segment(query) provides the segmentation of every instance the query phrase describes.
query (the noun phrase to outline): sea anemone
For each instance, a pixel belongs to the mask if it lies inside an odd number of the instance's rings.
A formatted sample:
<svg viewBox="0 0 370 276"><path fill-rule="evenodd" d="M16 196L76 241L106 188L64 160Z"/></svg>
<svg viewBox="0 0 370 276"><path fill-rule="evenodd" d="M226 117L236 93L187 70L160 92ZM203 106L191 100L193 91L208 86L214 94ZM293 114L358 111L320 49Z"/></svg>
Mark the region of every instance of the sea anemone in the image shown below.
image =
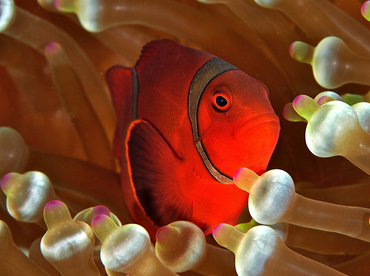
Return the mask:
<svg viewBox="0 0 370 276"><path fill-rule="evenodd" d="M369 120L368 70L370 63L369 3L356 0L197 0L135 0L87 1L53 0L23 1L0 0L0 109L0 172L2 192L0 196L0 272L5 275L162 275L335 275L368 275L370 254L370 215ZM271 102L281 121L281 136L266 173L258 176L242 167L234 176L235 185L250 193L248 206L236 226L221 224L214 229L213 236L205 237L201 230L189 222L177 221L157 230L155 246L144 228L133 222L125 210L119 179L119 167L113 153L113 138L116 122L104 77L107 70L115 64L134 66L143 45L157 38L169 38L185 45L210 52L265 83L269 89Z"/></svg>

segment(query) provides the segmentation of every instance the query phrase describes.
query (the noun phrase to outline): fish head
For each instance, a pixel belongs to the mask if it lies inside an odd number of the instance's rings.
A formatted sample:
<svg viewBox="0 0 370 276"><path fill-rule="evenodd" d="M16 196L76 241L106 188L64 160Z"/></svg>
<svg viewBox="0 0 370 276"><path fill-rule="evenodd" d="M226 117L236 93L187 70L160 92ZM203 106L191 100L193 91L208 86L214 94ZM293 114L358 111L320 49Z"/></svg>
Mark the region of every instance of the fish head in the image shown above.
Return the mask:
<svg viewBox="0 0 370 276"><path fill-rule="evenodd" d="M199 102L198 113L198 121L199 137L194 143L202 143L205 152L213 166L222 174L232 179L234 172L241 167L246 167L254 171L258 174L262 174L265 171L277 142L280 130L279 119L274 112L268 97L268 91L265 85L260 81L251 77L243 72L238 70L229 70L217 76L210 81L205 88Z"/></svg>

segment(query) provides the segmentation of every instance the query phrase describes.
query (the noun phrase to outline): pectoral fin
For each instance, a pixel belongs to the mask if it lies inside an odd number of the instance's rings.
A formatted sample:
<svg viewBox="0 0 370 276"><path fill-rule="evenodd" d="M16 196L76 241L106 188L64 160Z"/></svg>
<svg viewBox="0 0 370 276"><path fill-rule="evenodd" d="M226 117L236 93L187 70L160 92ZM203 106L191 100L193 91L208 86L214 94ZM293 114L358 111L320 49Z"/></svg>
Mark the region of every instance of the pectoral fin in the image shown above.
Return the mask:
<svg viewBox="0 0 370 276"><path fill-rule="evenodd" d="M189 220L192 212L192 202L181 192L180 185L186 185L186 183L182 183L176 172L185 168L184 162L178 157L171 147L155 127L145 120L136 120L130 126L126 145L131 179L138 201L145 211L148 217L153 221L155 225L162 226L178 220Z"/></svg>

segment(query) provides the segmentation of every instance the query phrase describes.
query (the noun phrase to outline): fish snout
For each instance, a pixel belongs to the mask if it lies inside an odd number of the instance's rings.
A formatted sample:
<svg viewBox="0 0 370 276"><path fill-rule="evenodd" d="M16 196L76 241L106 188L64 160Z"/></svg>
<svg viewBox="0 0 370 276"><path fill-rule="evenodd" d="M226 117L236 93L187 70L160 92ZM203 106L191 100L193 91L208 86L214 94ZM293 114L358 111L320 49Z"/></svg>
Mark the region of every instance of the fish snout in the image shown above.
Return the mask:
<svg viewBox="0 0 370 276"><path fill-rule="evenodd" d="M279 118L273 113L267 113L256 116L241 123L236 129L235 136L234 138L239 149L238 151L241 159L240 167L246 167L252 170L258 174L261 174L265 171L272 154L274 150L279 136L280 129Z"/></svg>
<svg viewBox="0 0 370 276"><path fill-rule="evenodd" d="M264 131L265 132L269 132L273 130L277 131L278 134L280 130L279 117L274 113L264 113L259 115L258 115L251 118L243 121L239 124L237 126L233 132L235 139L240 139L244 140L246 136L251 135L251 133L261 132L262 135Z"/></svg>

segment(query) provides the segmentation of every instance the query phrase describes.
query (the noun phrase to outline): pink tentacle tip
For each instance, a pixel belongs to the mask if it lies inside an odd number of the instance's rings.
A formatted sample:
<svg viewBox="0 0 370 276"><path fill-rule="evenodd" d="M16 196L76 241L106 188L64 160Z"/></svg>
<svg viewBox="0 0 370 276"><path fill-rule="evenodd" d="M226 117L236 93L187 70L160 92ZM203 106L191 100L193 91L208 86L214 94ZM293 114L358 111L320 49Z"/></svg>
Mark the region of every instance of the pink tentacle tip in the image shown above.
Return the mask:
<svg viewBox="0 0 370 276"><path fill-rule="evenodd" d="M49 211L55 209L55 208L59 208L60 206L64 205L64 203L58 200L53 200L49 202L45 205L45 208L44 206L45 211Z"/></svg>
<svg viewBox="0 0 370 276"><path fill-rule="evenodd" d="M296 45L298 41L293 42L289 47L289 51L288 49L289 52L289 55L293 58L295 58L296 53L295 52L296 48L295 50L295 45Z"/></svg>
<svg viewBox="0 0 370 276"><path fill-rule="evenodd" d="M99 214L101 215L98 215L93 219L91 224L93 228L98 227L104 223L108 218L109 220L109 217L108 216L104 214Z"/></svg>
<svg viewBox="0 0 370 276"><path fill-rule="evenodd" d="M368 20L370 19L370 1L365 1L367 2L364 2L361 8L361 13L364 18Z"/></svg>
<svg viewBox="0 0 370 276"><path fill-rule="evenodd" d="M5 190L7 185L9 184L9 179L11 179L13 173L8 173L4 175L1 179L1 180L0 184L2 189Z"/></svg>
<svg viewBox="0 0 370 276"><path fill-rule="evenodd" d="M292 103L293 107L295 110L301 108L305 106L305 103L309 97L305 95L300 95L298 96L294 99Z"/></svg>
<svg viewBox="0 0 370 276"><path fill-rule="evenodd" d="M220 224L219 224L214 228L212 233L215 238L216 239L225 227L228 224L222 223Z"/></svg>
<svg viewBox="0 0 370 276"><path fill-rule="evenodd" d="M289 48L289 55L294 59L301 62L308 62L304 60L308 57L307 55L309 52L309 47L304 43L300 41L296 41L292 43Z"/></svg>
<svg viewBox="0 0 370 276"><path fill-rule="evenodd" d="M45 47L45 53L49 53L54 52L60 49L60 47L59 43L55 42L52 42L48 43Z"/></svg>
<svg viewBox="0 0 370 276"><path fill-rule="evenodd" d="M243 190L247 192L250 192L256 180L257 181L259 177L259 175L255 172L247 168L239 168L234 174L233 179L236 186ZM258 173L262 173L263 172L258 172Z"/></svg>
<svg viewBox="0 0 370 276"><path fill-rule="evenodd" d="M236 170L233 176L233 179L234 183L237 183L241 181L242 177L243 173L244 175L245 168L238 168L240 169Z"/></svg>
<svg viewBox="0 0 370 276"><path fill-rule="evenodd" d="M170 226L165 226L161 227L157 230L156 235L156 241L160 243L162 243L167 239L170 228Z"/></svg>
<svg viewBox="0 0 370 276"><path fill-rule="evenodd" d="M325 95L321 97L317 100L317 104L321 106L322 105L327 102L331 99L332 99L332 97Z"/></svg>
<svg viewBox="0 0 370 276"><path fill-rule="evenodd" d="M100 205L99 206L95 206L92 211L94 212L92 213L99 215L103 214L109 216L110 216L110 211L106 206Z"/></svg>
<svg viewBox="0 0 370 276"><path fill-rule="evenodd" d="M54 6L56 9L60 8L60 0L54 0Z"/></svg>

